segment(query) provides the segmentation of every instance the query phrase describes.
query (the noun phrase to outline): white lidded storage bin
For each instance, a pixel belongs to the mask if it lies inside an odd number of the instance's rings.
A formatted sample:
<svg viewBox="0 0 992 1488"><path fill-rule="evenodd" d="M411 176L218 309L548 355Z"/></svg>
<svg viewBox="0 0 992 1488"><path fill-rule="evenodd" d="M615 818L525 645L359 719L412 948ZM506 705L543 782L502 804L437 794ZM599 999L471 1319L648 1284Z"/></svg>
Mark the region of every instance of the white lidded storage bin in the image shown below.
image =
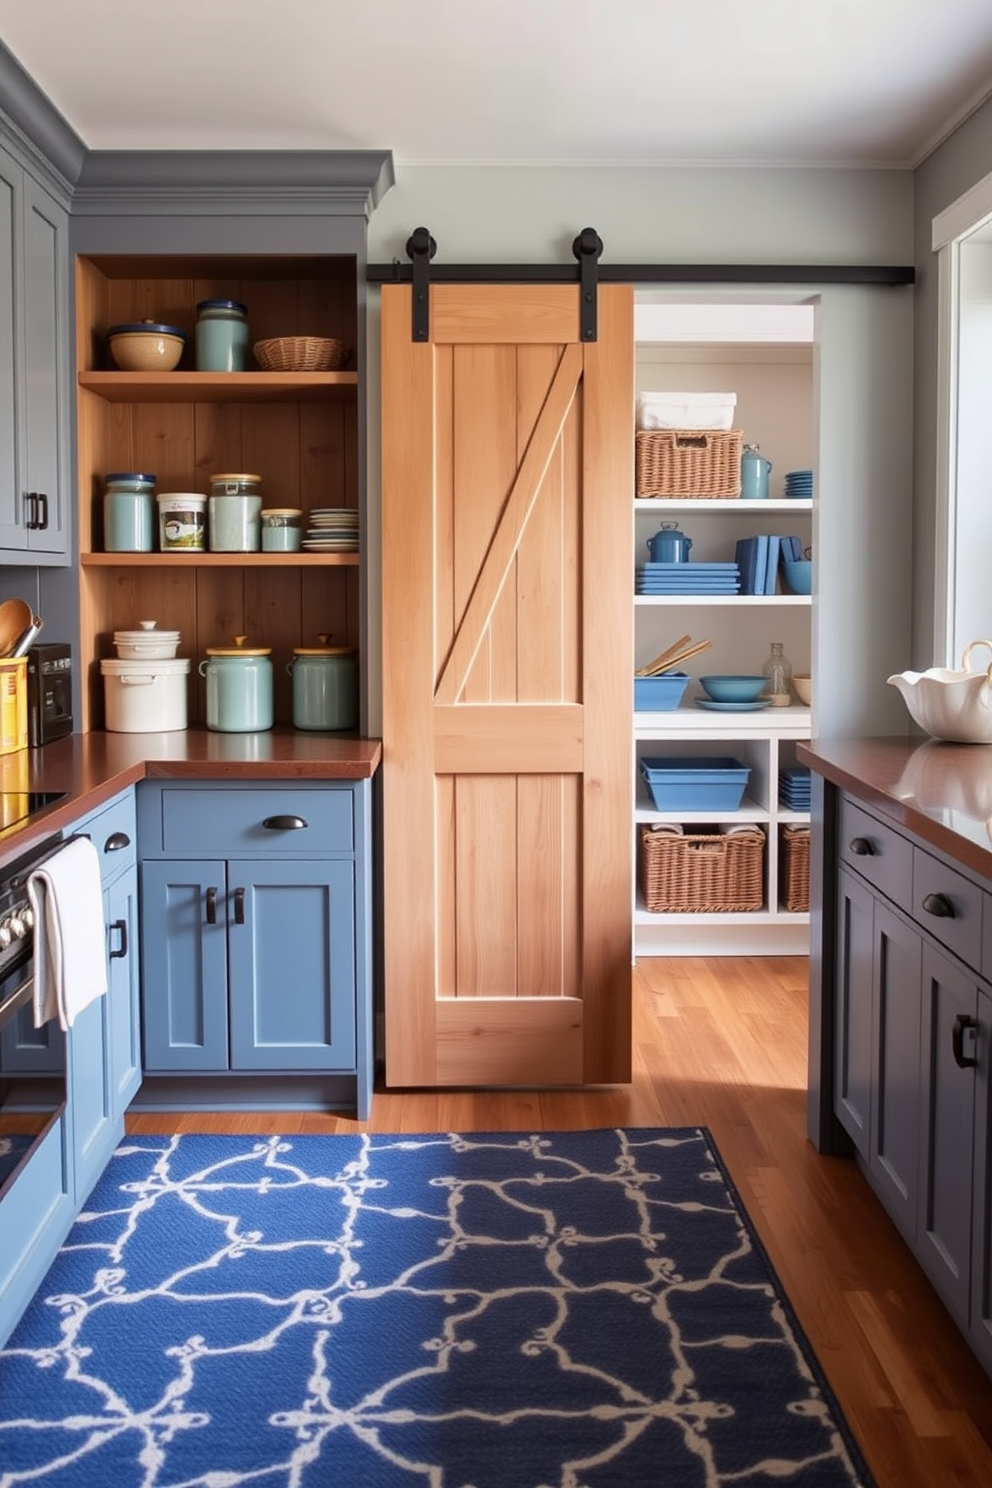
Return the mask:
<svg viewBox="0 0 992 1488"><path fill-rule="evenodd" d="M709 392L671 392L653 391L639 394L636 401L636 429L641 430L678 429L705 429L726 431L732 429L737 393Z"/></svg>
<svg viewBox="0 0 992 1488"><path fill-rule="evenodd" d="M112 732L158 732L182 730L187 727L187 677L191 666L188 658L145 660L106 659L101 661L101 671L104 678L106 729Z"/></svg>

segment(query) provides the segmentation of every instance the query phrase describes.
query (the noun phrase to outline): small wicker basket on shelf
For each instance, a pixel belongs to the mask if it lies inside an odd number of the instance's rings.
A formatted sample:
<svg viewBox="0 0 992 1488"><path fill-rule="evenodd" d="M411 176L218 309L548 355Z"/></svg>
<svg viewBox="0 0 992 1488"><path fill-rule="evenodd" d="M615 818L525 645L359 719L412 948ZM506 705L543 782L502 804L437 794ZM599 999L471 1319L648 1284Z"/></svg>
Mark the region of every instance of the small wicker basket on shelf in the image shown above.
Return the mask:
<svg viewBox="0 0 992 1488"><path fill-rule="evenodd" d="M715 499L740 497L743 431L670 430L642 430L635 434L635 493L638 498L670 498Z"/></svg>
<svg viewBox="0 0 992 1488"><path fill-rule="evenodd" d="M291 372L339 370L349 358L350 348L344 341L333 338L313 336L286 336L261 340L253 344L254 356L261 370Z"/></svg>
<svg viewBox="0 0 992 1488"><path fill-rule="evenodd" d="M810 827L803 825L786 825L781 829L780 842L780 875L781 883L780 896L782 905L788 912L808 913L810 906Z"/></svg>
<svg viewBox="0 0 992 1488"><path fill-rule="evenodd" d="M764 903L764 831L756 826L751 830L728 833L709 831L676 834L641 825L638 861L638 878L646 909L659 912L727 912L760 910Z"/></svg>

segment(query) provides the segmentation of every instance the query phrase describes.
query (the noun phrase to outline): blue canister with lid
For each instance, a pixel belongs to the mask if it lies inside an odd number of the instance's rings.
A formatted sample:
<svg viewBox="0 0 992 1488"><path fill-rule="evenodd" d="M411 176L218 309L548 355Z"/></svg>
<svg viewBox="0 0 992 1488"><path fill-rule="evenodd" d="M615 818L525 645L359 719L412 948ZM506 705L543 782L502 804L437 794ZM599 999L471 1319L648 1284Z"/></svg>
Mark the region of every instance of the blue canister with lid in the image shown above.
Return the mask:
<svg viewBox="0 0 992 1488"><path fill-rule="evenodd" d="M273 725L273 671L270 648L246 648L245 643L247 636L233 636L234 645L230 647L206 648L206 659L199 663L198 671L206 680L206 723L208 730L226 732L250 732L270 729Z"/></svg>
<svg viewBox="0 0 992 1488"><path fill-rule="evenodd" d="M294 657L286 668L292 678L293 724L298 730L335 731L357 728L359 719L356 652L353 648L329 646L330 636L322 633L318 638L320 646L294 648Z"/></svg>
<svg viewBox="0 0 992 1488"><path fill-rule="evenodd" d="M195 330L195 354L197 371L234 372L247 370L248 361L249 335L246 304L232 299L210 299L197 303L198 318Z"/></svg>
<svg viewBox="0 0 992 1488"><path fill-rule="evenodd" d="M149 552L153 550L155 524L155 474L119 472L105 475L104 518L104 549L108 552Z"/></svg>

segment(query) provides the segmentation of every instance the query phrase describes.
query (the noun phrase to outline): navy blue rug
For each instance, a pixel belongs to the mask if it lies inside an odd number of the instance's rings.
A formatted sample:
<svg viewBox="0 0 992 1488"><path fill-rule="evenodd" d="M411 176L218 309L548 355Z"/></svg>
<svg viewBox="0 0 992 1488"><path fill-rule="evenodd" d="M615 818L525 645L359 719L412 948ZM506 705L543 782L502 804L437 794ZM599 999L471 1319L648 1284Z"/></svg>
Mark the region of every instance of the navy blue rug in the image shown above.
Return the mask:
<svg viewBox="0 0 992 1488"><path fill-rule="evenodd" d="M782 1483L791 1488L868 1488L871 1480L705 1129L613 1129L552 1133L127 1138L114 1157L0 1359L0 1485L4 1488L518 1488L717 1488Z"/></svg>

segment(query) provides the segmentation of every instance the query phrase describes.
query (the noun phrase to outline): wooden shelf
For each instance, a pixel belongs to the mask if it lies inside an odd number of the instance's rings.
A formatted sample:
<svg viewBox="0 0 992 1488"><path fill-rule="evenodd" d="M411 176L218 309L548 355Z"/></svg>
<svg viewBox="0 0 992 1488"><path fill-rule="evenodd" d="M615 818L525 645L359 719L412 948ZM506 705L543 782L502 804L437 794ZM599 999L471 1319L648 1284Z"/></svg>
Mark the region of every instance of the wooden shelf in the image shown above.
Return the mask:
<svg viewBox="0 0 992 1488"><path fill-rule="evenodd" d="M168 553L100 552L81 554L80 560L82 567L101 568L115 567L234 568L256 567L277 568L332 566L358 567L361 559L360 552L320 553L242 553L238 552L226 553Z"/></svg>
<svg viewBox="0 0 992 1488"><path fill-rule="evenodd" d="M141 403L186 403L208 400L212 402L322 402L353 401L357 398L358 376L357 371L288 373L246 372L217 374L196 372L144 373L112 371L81 371L78 375L79 386L110 402Z"/></svg>

